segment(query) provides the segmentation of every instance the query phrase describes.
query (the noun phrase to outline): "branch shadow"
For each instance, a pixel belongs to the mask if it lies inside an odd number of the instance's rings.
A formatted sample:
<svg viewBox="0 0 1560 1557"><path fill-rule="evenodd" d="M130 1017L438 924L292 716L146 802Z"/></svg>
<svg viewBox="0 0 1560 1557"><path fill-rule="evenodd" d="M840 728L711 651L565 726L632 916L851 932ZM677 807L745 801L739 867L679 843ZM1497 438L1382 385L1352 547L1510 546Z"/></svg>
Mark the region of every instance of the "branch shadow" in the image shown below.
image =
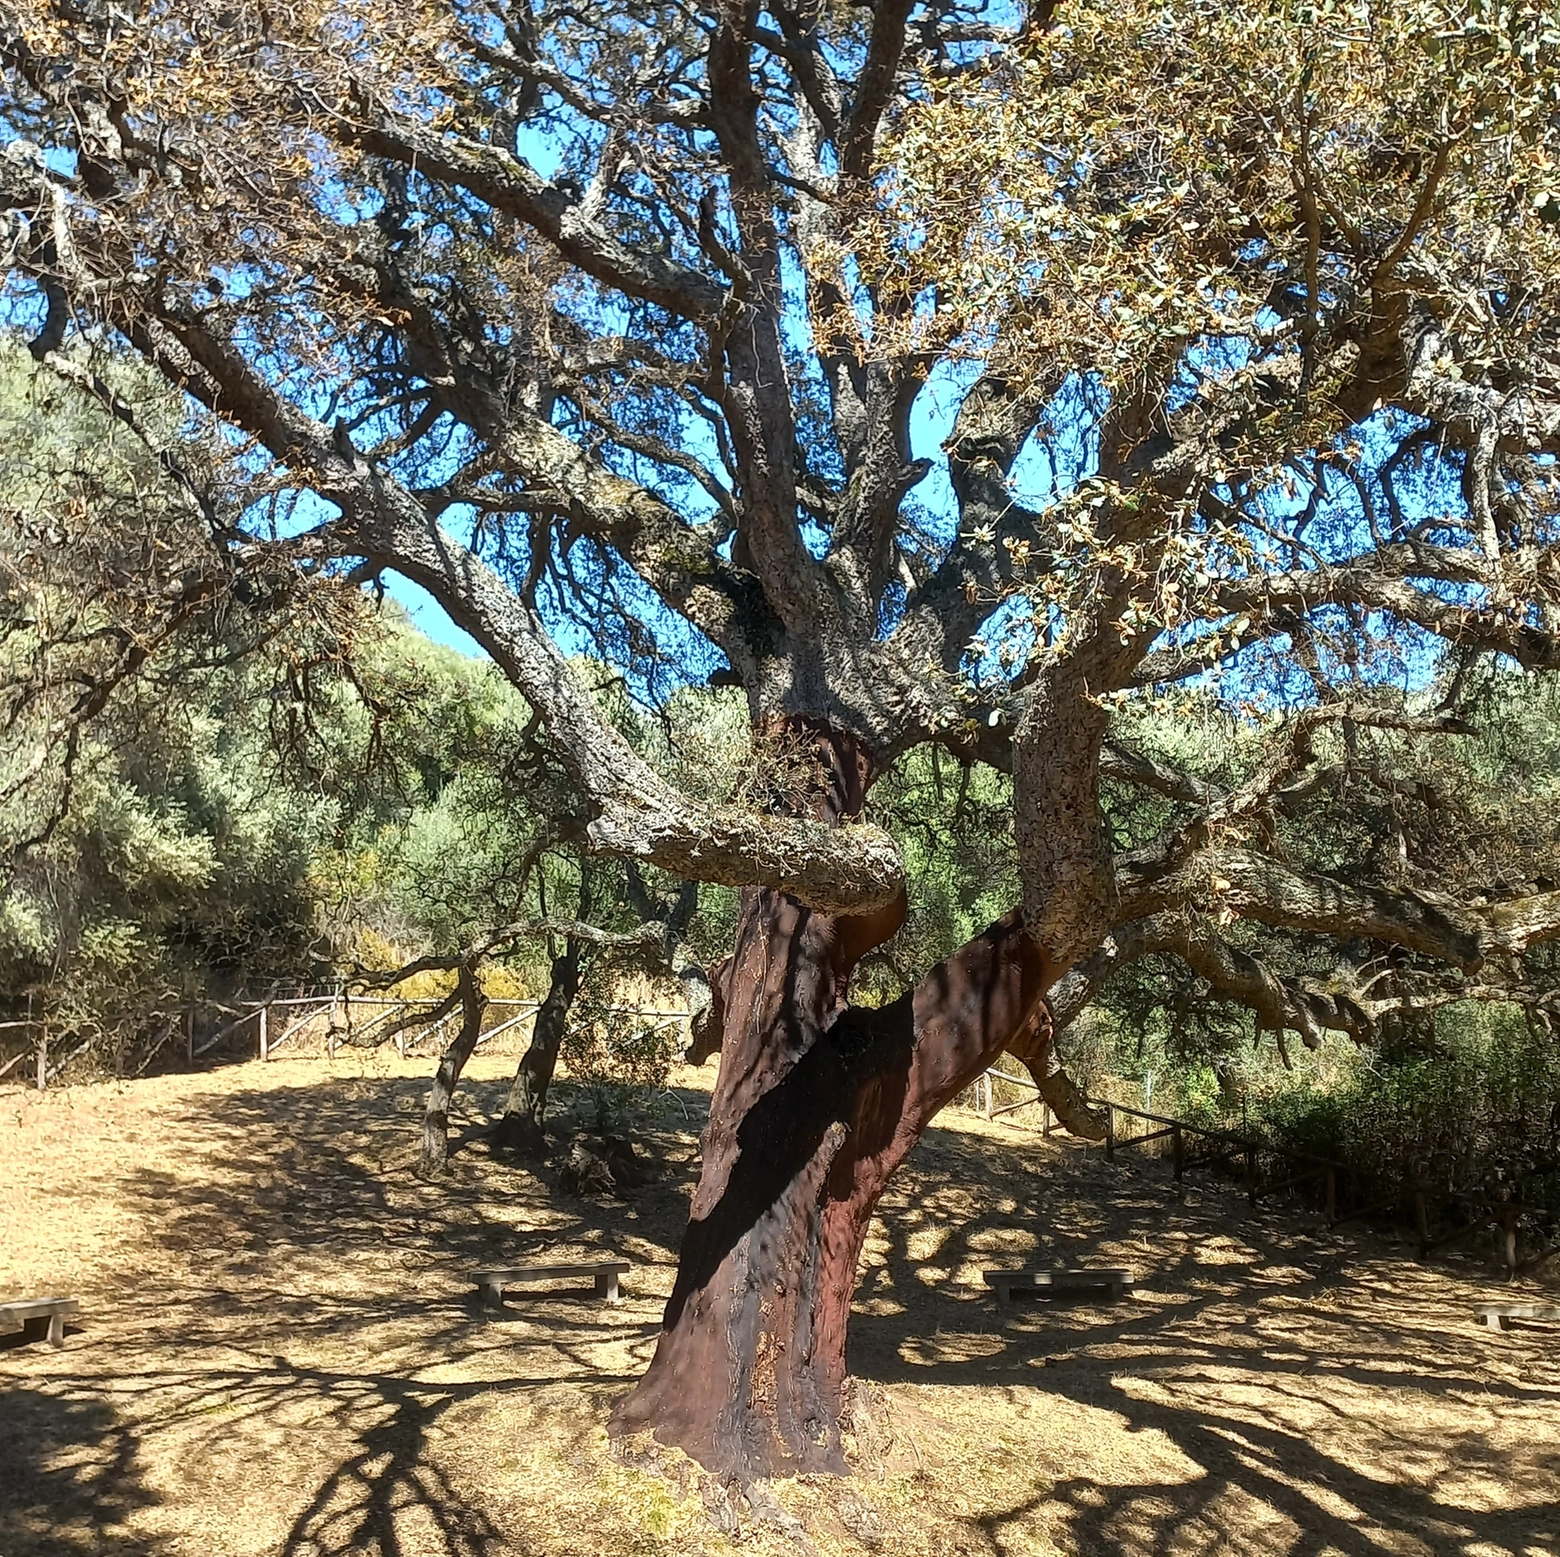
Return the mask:
<svg viewBox="0 0 1560 1557"><path fill-rule="evenodd" d="M1039 1517L1066 1548L1107 1556L1178 1551L1258 1550L1298 1557L1404 1550L1455 1553L1560 1549L1560 1438L1524 1445L1519 1467L1487 1408L1551 1414L1560 1406L1560 1379L1492 1376L1470 1307L1449 1339L1459 1309L1425 1299L1427 1274L1407 1262L1384 1262L1364 1238L1342 1239L1278 1216L1248 1217L1235 1198L1208 1187L1203 1207L1183 1205L1166 1172L1110 1169L1080 1146L1003 1150L1033 1175L1029 1181L990 1162L988 1140L933 1131L884 1204L875 1256L861 1278L851 1336L850 1372L872 1384L982 1386L1053 1401L1119 1418L1128 1433L1158 1435L1186 1467L1173 1480L1061 1471L1034 1494L988 1510L973 1521L993 1554L1030 1549L1018 1532ZM1046 1299L1008 1307L969 1282L969 1269L1052 1263L1136 1265L1143 1292L1122 1302ZM1420 1402L1451 1420L1478 1401L1485 1418L1438 1429L1433 1448L1456 1476L1426 1474L1426 1445L1410 1415ZM1464 1493L1477 1480L1504 1490L1482 1510ZM1206 1265L1197 1254L1211 1242L1230 1263Z"/></svg>
<svg viewBox="0 0 1560 1557"><path fill-rule="evenodd" d="M95 1374L83 1372L84 1349L70 1350L29 1397L25 1434L8 1395L0 1412L0 1552L7 1557L68 1557L101 1550L162 1551L125 1533L136 1512L160 1501L132 1471L147 1454L173 1486L187 1467L243 1476L241 1444L260 1445L256 1466L285 1434L289 1484L272 1499L281 1556L481 1557L529 1550L461 1480L460 1431L449 1423L485 1399L524 1401L564 1385L602 1403L638 1376L613 1358L647 1359L659 1325L579 1290L529 1290L498 1312L484 1308L470 1278L481 1265L624 1254L638 1271L673 1264L698 1143L684 1130L647 1126L665 1170L627 1203L560 1197L551 1168L517 1164L482 1149L480 1116L499 1112L508 1082L470 1083L461 1090L470 1149L435 1183L415 1175L425 1081L384 1076L228 1092L213 1116L209 1097L190 1098L162 1127L189 1145L177 1169L134 1167L116 1190L140 1228L140 1269L124 1281L91 1327ZM191 1517L211 1518L210 1487L191 1498ZM701 1094L689 1093L677 1110L697 1120Z"/></svg>
<svg viewBox="0 0 1560 1557"><path fill-rule="evenodd" d="M449 1410L480 1395L507 1394L557 1383L555 1377L488 1380L431 1391L425 1383L393 1375L345 1375L297 1367L287 1369L290 1385L348 1402L355 1413L372 1421L357 1434L360 1448L323 1478L307 1506L296 1517L281 1548L282 1557L340 1557L367 1551L390 1557L428 1550L426 1535L412 1548L401 1537L408 1509L423 1510L444 1557L487 1557L498 1552L525 1554L510 1532L502 1531L482 1508L471 1506L429 1449L430 1434ZM589 1375L598 1384L627 1383L630 1376Z"/></svg>
<svg viewBox="0 0 1560 1557"><path fill-rule="evenodd" d="M612 1308L581 1292L533 1290L487 1312L469 1282L480 1264L613 1253L633 1261L625 1291L670 1291L707 1097L693 1090L669 1100L673 1118L642 1127L662 1172L629 1198L604 1202L560 1197L553 1172L485 1152L475 1122L500 1110L508 1082L471 1082L459 1095L473 1142L436 1184L415 1177L423 1079L337 1078L189 1098L163 1120L188 1157L172 1171L134 1167L123 1190L142 1242L112 1302L83 1303L83 1337L61 1354L40 1346L0 1354L6 1369L33 1375L0 1403L0 1551L7 1557L80 1557L103 1550L173 1557L172 1522L208 1520L276 1455L277 1484L259 1488L281 1557L482 1557L559 1550L559 1531L527 1530L510 1510L539 1498L533 1483L501 1480L493 1458L542 1422L559 1476L600 1461L606 1405L647 1363L660 1327L641 1302ZM1470 1300L1458 1332L1418 1266L1383 1258L1381 1243L1309 1230L1290 1217L1249 1216L1239 1195L1194 1185L1183 1202L1153 1163L1111 1167L1082 1147L957 1124L935 1125L887 1192L861 1275L851 1334L851 1372L890 1389L917 1433L911 1386L960 1386L981 1424L1034 1416L1032 1476L956 1517L939 1489L926 1513L996 1557L1052 1547L1115 1556L1232 1550L1300 1557L1400 1550L1457 1553L1556 1548L1557 1433L1489 1432L1493 1412L1519 1424L1560 1415L1560 1375L1534 1362L1546 1337L1475 1330ZM980 1268L1033 1263L1135 1265L1145 1290L1133 1301L999 1307L979 1282ZM1409 1396L1440 1414L1436 1448L1462 1477L1505 1486L1508 1506L1485 1508L1424 1468L1426 1435L1400 1405ZM1091 1412L1110 1424L1099 1443L1166 1445L1115 1474L1067 1436ZM953 1487L964 1448L960 1442L943 1457ZM183 1482L185 1466L229 1479Z"/></svg>
<svg viewBox="0 0 1560 1557"><path fill-rule="evenodd" d="M141 1482L138 1435L123 1424L110 1403L94 1393L65 1397L33 1388L9 1387L0 1399L0 1552L12 1557L90 1557L110 1548L126 1553L152 1554L159 1546L125 1539L124 1527L133 1514L160 1501Z"/></svg>

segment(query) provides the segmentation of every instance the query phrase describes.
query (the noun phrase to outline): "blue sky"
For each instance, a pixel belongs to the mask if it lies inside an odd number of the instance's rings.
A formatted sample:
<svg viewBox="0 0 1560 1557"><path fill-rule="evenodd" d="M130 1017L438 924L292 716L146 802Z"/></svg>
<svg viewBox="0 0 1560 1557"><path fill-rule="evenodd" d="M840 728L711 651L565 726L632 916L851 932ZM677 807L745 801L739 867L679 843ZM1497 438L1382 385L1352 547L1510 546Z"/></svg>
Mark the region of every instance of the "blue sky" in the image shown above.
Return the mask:
<svg viewBox="0 0 1560 1557"><path fill-rule="evenodd" d="M387 573L384 578L386 593L405 609L414 625L428 637L469 656L487 659L486 651L462 629L452 622L443 608L426 590L397 574Z"/></svg>

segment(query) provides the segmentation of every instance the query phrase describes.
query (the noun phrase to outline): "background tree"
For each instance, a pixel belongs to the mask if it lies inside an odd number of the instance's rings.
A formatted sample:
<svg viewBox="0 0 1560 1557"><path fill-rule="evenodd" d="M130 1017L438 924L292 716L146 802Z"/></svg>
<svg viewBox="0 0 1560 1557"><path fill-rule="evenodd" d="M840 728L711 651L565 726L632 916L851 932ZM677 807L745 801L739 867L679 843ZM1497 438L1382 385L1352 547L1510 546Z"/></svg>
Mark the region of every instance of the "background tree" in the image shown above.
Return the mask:
<svg viewBox="0 0 1560 1557"><path fill-rule="evenodd" d="M1522 1201L1535 1249L1549 1243L1560 1220L1560 1080L1554 1038L1560 991L1553 940L1540 939L1520 955L1492 956L1471 976L1441 958L1360 936L1323 935L1225 913L1215 892L1203 913L1161 912L1120 928L1108 944L1109 969L1085 1023L1095 1065L1153 1086L1154 1107L1240 1128L1352 1166L1366 1184ZM1471 725L1454 734L1319 725L1309 733L1305 763L1274 790L1260 823L1283 861L1321 877L1421 896L1428 906L1500 913L1510 904L1541 900L1560 883L1560 841L1555 804L1556 683L1493 670L1466 681L1459 698ZM1131 719L1134 748L1202 782L1237 790L1272 753L1271 735L1258 723L1233 720L1204 696L1182 696L1173 710ZM1117 780L1107 786L1108 808L1124 840L1158 835L1171 802Z"/></svg>
<svg viewBox="0 0 1560 1557"><path fill-rule="evenodd" d="M229 555L256 540L367 577L389 568L426 587L527 698L587 806L595 849L744 890L733 953L714 989L724 1039L699 1187L655 1361L613 1418L617 1431L646 1426L725 1473L836 1467L854 1264L876 1199L933 1114L1006 1046L1043 1068L1053 1009L1075 1009L1132 928L1173 911L1191 925L1174 954L1233 967L1284 1022L1317 1020L1312 1004L1224 936L1236 920L1369 942L1473 972L1560 932L1560 897L1542 892L1483 906L1402 881L1353 884L1284 858L1266 818L1326 727L1445 734L1461 714L1379 693L1393 679L1421 685L1446 654L1556 665L1557 232L1552 178L1557 36L1538 10L1437 0L1358 0L1344 7L1022 6L881 0L870 6L434 3L370 15L350 1L239 16L194 2L142 13L15 0L3 12L9 142L0 169L19 308L33 309L35 355L53 362L78 323L126 344L243 443L251 480L293 502L242 508L215 537ZM854 969L906 919L902 854L864 815L874 778L925 744L1010 770L1021 906L879 1007L849 1001ZM636 753L567 660L580 632L645 688L705 664L746 692L753 764L696 787ZM1105 744L1113 700L1220 669L1231 698L1303 706L1267 761L1231 789ZM1177 804L1154 842L1117 855L1099 796L1110 767Z"/></svg>
<svg viewBox="0 0 1560 1557"><path fill-rule="evenodd" d="M242 583L205 540L208 450L180 436L178 399L118 363L114 376L143 400L141 434L81 391L75 373L39 375L18 340L0 338L0 833L0 1010L15 1023L30 1013L50 1023L66 1058L81 1053L122 1072L139 1069L182 1032L181 1007L200 992L222 1000L240 979L303 978L322 961L309 881L311 851L329 837L335 813L325 794L276 780L280 737L308 679L339 663L366 617L356 593L333 583L305 592L293 568L269 575L262 564ZM9 1031L25 1050L35 1034L21 1025Z"/></svg>
<svg viewBox="0 0 1560 1557"><path fill-rule="evenodd" d="M7 726L0 810L4 958L0 997L18 1055L36 1039L25 1013L50 1022L59 1064L137 1070L179 1051L185 1010L332 979L357 964L379 969L470 942L525 917L568 908L586 816L537 733L533 711L489 664L427 642L392 605L376 611L344 581L279 569L263 581L210 545L208 519L224 499L212 449L192 437L177 399L122 360L106 362L103 381L74 358L41 370L13 337L0 358L0 484L6 505L0 557L5 615L0 680ZM602 908L623 926L636 914L700 935L697 887L685 888L673 916L638 873L632 908L618 880ZM568 1003L548 1002L525 1117L536 1127ZM513 993L547 981L545 934L507 945ZM682 984L698 996L703 965L680 940ZM624 704L616 714L637 744L647 737ZM140 414L110 381L138 391Z"/></svg>
<svg viewBox="0 0 1560 1557"><path fill-rule="evenodd" d="M372 780L336 859L322 858L315 871L333 899L329 914L338 953L365 987L410 989L409 979L446 975L439 1005L347 1036L347 1042L381 1046L405 1029L463 1011L463 1026L443 1057L425 1123L424 1171L441 1172L447 1153L447 1114L452 1093L482 1031L481 1011L471 1014L499 971L520 978L513 991L539 997L530 1040L490 1140L499 1147L536 1157L546 1151L543 1122L548 1092L576 999L585 983L646 978L681 988L697 1042L710 1007L708 949L728 932L729 916L692 882L665 882L658 873L581 852L588 819L571 784L544 743L528 706L485 664L412 638L395 641L404 663L399 679L366 662L350 689L372 713L374 767L361 770ZM614 718L637 748L648 734L621 698ZM693 733L711 711L684 697L675 723ZM581 675L616 683L600 666L581 665ZM355 750L366 740L360 730L349 738ZM438 670L427 689L417 679Z"/></svg>

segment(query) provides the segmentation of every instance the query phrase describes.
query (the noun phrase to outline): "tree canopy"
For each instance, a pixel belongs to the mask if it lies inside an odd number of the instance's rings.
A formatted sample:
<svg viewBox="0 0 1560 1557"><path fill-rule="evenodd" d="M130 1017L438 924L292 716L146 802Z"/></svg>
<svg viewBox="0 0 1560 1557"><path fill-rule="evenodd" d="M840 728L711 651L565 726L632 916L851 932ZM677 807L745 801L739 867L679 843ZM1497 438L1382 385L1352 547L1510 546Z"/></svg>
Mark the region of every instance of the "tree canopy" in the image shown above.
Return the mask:
<svg viewBox="0 0 1560 1557"><path fill-rule="evenodd" d="M1091 949L1119 912L1093 794L1106 700L1223 665L1228 692L1304 704L1426 673L1450 651L1554 663L1557 244L1552 164L1557 42L1540 8L1391 2L1343 7L1006 10L982 6L663 9L422 5L389 21L341 3L237 17L188 4L145 13L10 6L5 184L18 308L36 298L40 357L99 320L233 431L248 504L211 522L230 568L276 556L395 569L427 586L525 691L596 810L596 841L712 880L780 882L816 903L883 902L902 876L892 842L863 825L823 841L795 823L681 793L624 746L563 667L571 619L629 664L700 652L746 686L755 718L793 711L840 721L884 758L928 739L1013 767L1027 918L1070 961ZM955 397L939 504L939 452L918 425L935 393Z"/></svg>

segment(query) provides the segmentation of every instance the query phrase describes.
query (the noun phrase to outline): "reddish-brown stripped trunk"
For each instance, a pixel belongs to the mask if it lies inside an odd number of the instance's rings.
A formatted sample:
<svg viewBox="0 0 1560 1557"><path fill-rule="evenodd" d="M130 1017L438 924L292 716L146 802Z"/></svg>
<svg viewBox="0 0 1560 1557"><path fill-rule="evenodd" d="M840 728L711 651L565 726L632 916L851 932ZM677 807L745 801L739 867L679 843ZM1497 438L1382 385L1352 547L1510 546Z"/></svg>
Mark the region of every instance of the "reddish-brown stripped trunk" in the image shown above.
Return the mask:
<svg viewBox="0 0 1560 1557"><path fill-rule="evenodd" d="M840 1418L844 1398L847 1329L857 1264L872 1213L883 1191L936 1112L969 1083L1037 1012L1047 981L1043 957L1013 914L934 969L915 990L887 1007L851 1009L844 998L851 973L861 956L899 930L904 901L872 916L817 913L778 891L751 889L744 894L733 959L723 971L721 1064L703 1144L703 1165L657 1350L648 1371L612 1415L617 1434L649 1429L717 1473L742 1480L808 1471L843 1471ZM811 728L831 776L817 809L835 821L859 812L872 771L866 756L847 735Z"/></svg>

